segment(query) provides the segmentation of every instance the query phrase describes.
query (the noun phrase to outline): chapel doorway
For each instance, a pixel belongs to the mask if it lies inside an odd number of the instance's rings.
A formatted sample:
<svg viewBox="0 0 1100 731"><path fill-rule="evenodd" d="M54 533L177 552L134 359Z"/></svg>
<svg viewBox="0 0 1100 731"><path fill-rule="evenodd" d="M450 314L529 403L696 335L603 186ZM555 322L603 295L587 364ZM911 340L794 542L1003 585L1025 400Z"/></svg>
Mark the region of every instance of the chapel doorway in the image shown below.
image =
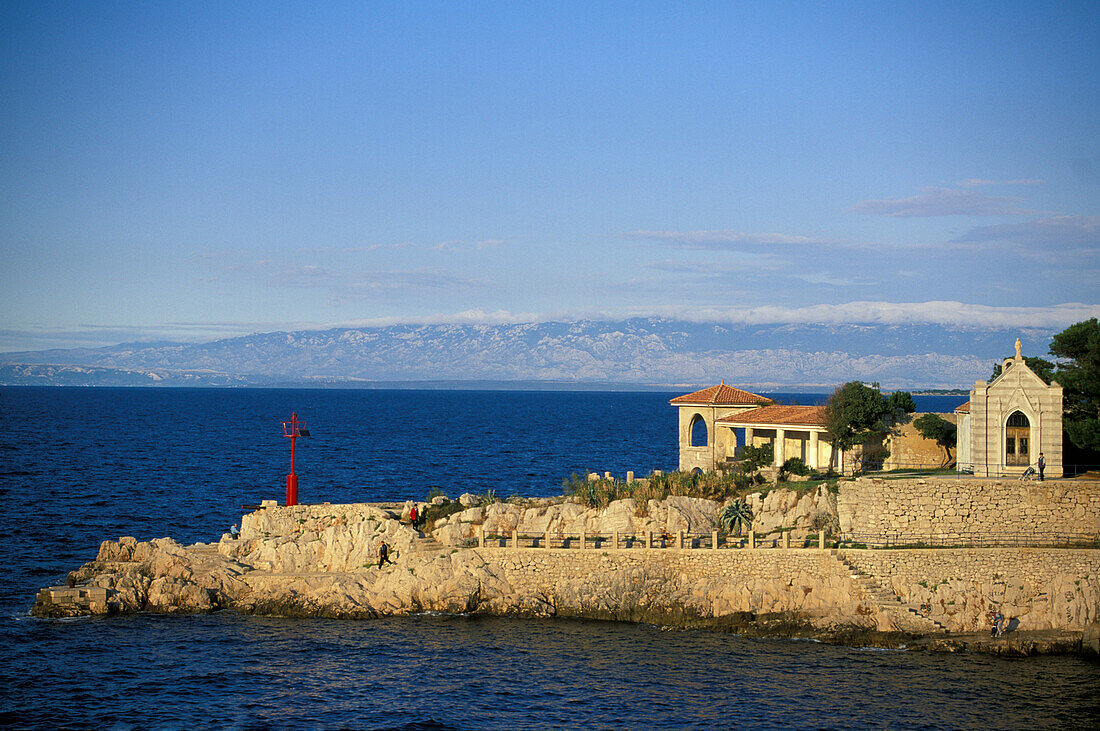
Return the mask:
<svg viewBox="0 0 1100 731"><path fill-rule="evenodd" d="M1005 455L1007 466L1026 466L1031 463L1029 450L1030 434L1030 424L1028 418L1023 413L1016 411L1009 416L1006 426Z"/></svg>

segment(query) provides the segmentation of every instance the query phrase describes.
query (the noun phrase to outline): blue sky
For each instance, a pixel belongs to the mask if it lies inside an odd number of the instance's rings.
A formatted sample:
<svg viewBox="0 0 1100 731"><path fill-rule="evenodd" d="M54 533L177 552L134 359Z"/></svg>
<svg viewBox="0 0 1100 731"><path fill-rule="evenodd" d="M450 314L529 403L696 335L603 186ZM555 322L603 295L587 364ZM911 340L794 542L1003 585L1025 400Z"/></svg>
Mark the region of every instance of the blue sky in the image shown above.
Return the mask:
<svg viewBox="0 0 1100 731"><path fill-rule="evenodd" d="M0 350L168 338L194 339L283 328L403 321L501 321L657 314L745 322L914 320L1057 326L1100 313L1100 7L1099 3L3 3L0 54L0 247Z"/></svg>

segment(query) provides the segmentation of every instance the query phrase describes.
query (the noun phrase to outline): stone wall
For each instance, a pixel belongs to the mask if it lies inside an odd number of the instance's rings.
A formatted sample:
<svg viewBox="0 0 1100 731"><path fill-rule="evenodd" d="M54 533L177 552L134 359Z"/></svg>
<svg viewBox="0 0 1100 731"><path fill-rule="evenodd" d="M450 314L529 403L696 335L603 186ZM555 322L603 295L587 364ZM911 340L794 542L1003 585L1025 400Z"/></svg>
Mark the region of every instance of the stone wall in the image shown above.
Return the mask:
<svg viewBox="0 0 1100 731"><path fill-rule="evenodd" d="M943 466L954 459L954 453L948 456L940 445L934 440L924 438L913 424L915 420L925 415L925 412L911 414L907 423L898 426L893 434L888 435L883 444L889 451L889 455L883 464L883 470L906 469L933 469ZM938 413L939 417L954 424L957 419L956 414Z"/></svg>
<svg viewBox="0 0 1100 731"><path fill-rule="evenodd" d="M562 615L646 621L649 611L655 616L721 617L742 612L800 612L819 620L883 626L882 606L855 580L850 570L832 552L812 549L720 550L478 549L495 574L520 596L539 597ZM1081 629L1100 619L1100 550L1034 549L941 549L843 550L843 558L855 569L901 599L890 619L896 623L906 616L903 605L911 605L953 632L985 630L987 612L997 607L1018 630Z"/></svg>
<svg viewBox="0 0 1100 731"><path fill-rule="evenodd" d="M842 535L858 540L860 536L890 536L894 542L928 541L931 535L945 540L997 535L1033 534L1050 536L1100 534L1100 482L1059 480L1035 481L941 478L894 480L864 477L840 483L837 506Z"/></svg>
<svg viewBox="0 0 1100 731"><path fill-rule="evenodd" d="M985 613L996 606L1020 630L1081 629L1100 618L1100 550L986 548L982 549L862 550L844 549L844 558L857 569L878 579L883 588L891 590L905 602L921 606L922 612L954 631L971 631L987 628Z"/></svg>
<svg viewBox="0 0 1100 731"><path fill-rule="evenodd" d="M479 549L478 553L503 573L502 577L519 595L540 596L555 607L558 614L645 621L649 611L658 616L720 617L740 612L803 612L818 618L829 617L850 622L866 617L867 624L874 625L873 611L845 566L827 551L813 549L785 550L655 550L635 549L601 550L522 549Z"/></svg>

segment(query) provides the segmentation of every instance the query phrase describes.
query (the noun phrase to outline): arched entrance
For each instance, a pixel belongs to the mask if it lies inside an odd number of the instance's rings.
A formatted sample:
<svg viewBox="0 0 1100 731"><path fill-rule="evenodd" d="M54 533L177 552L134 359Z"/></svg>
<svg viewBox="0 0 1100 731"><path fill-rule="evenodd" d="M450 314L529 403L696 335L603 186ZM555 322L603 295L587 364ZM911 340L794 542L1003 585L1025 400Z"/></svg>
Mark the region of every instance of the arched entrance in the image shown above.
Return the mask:
<svg viewBox="0 0 1100 731"><path fill-rule="evenodd" d="M708 446L708 430L706 421L701 415L696 414L689 425L690 446L695 447L703 447Z"/></svg>
<svg viewBox="0 0 1100 731"><path fill-rule="evenodd" d="M1019 411L1015 411L1007 418L1005 434L1005 460L1007 466L1026 466L1031 463L1030 454L1030 423L1026 415Z"/></svg>

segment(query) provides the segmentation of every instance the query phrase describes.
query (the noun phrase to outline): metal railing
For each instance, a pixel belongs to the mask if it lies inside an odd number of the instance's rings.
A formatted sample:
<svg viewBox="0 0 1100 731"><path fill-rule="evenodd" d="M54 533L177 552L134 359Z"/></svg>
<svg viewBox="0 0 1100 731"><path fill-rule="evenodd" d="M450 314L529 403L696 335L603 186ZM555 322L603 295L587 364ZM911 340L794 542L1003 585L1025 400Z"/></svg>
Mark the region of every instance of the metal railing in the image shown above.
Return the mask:
<svg viewBox="0 0 1100 731"><path fill-rule="evenodd" d="M1100 548L1100 533L1069 532L1055 533L1036 531L1012 531L996 533L918 533L907 531L903 533L844 533L839 540L839 547L896 548L983 548L1006 547L1074 548Z"/></svg>
<svg viewBox="0 0 1100 731"><path fill-rule="evenodd" d="M974 479L972 463L963 463L960 467L954 464L949 467L932 467L925 463L901 463L886 461L861 460L858 475L873 477L902 477L911 472L913 476L946 479ZM1061 466L1064 475L1060 477L1050 476L1053 468L1048 465L1045 479L1086 479L1086 473L1100 473L1100 465L1096 464L1072 462L1064 462ZM989 479L1020 479L1030 467L1033 478L1037 478L1037 467L1033 465L1021 465L1010 469L1002 466L999 472L989 475ZM883 470L884 464L889 464L888 470Z"/></svg>
<svg viewBox="0 0 1100 731"><path fill-rule="evenodd" d="M600 550L637 549L645 550L676 549L682 550L703 549L711 550L783 548L826 548L827 538L823 533L813 533L804 538L793 538L790 530L760 535L752 531L740 536L719 531L703 532L661 532L657 531L596 533L582 532L570 532L522 533L517 530L507 534L489 533L479 530L476 542L482 548L565 549Z"/></svg>
<svg viewBox="0 0 1100 731"><path fill-rule="evenodd" d="M838 537L830 537L820 532L794 538L791 530L759 535L752 531L742 536L719 532L620 532L604 533L570 532L488 534L479 530L478 536L468 541L466 546L487 548L611 550L627 549L656 550L664 549L695 550L839 548L910 549L957 548L1043 548L1100 549L1100 533L1074 532L1013 531L997 533L965 534L957 533L846 533Z"/></svg>

